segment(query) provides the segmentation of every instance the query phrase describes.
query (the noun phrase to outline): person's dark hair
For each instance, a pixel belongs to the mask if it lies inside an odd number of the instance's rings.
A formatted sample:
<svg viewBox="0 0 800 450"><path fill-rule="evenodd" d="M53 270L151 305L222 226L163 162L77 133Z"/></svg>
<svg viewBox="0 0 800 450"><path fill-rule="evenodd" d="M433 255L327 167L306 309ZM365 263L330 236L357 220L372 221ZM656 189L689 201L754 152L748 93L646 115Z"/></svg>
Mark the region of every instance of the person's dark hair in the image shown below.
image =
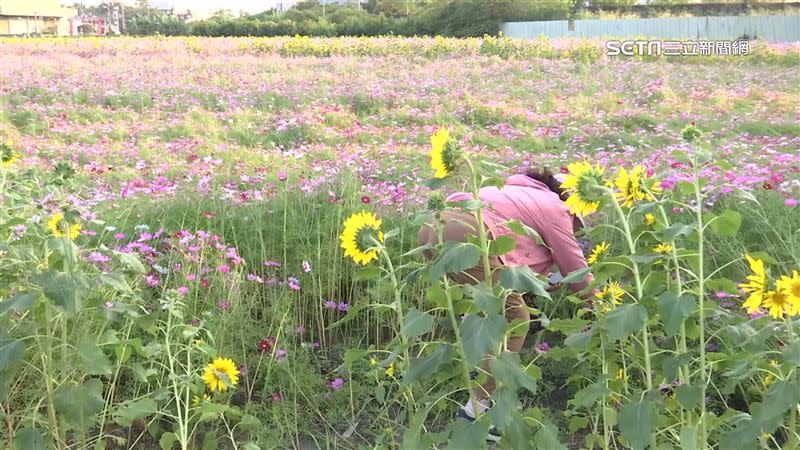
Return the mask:
<svg viewBox="0 0 800 450"><path fill-rule="evenodd" d="M563 202L569 197L568 193L560 187L561 183L555 177L554 173L547 167L535 169L529 169L525 174L525 175L546 185L550 190L558 195Z"/></svg>

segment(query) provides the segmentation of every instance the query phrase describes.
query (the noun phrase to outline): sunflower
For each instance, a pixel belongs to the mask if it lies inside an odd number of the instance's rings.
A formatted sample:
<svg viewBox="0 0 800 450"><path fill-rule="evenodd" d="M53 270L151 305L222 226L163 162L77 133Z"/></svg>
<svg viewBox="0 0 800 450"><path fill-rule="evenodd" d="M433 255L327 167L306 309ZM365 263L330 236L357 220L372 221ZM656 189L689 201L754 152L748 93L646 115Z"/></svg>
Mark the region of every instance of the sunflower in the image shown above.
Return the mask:
<svg viewBox="0 0 800 450"><path fill-rule="evenodd" d="M763 304L773 318L777 319L782 317L784 313L790 316L796 314L796 308L789 295L786 291L779 289L775 291L769 291L764 295Z"/></svg>
<svg viewBox="0 0 800 450"><path fill-rule="evenodd" d="M778 280L777 285L778 289L785 291L789 296L791 301L795 304L796 308L800 309L800 273L796 270L794 270L791 277L784 275ZM798 311L799 315L800 311Z"/></svg>
<svg viewBox="0 0 800 450"><path fill-rule="evenodd" d="M615 304L620 304L621 300L625 293L624 289L621 288L619 283L615 281L612 281L600 291L595 294L595 297L611 301Z"/></svg>
<svg viewBox="0 0 800 450"><path fill-rule="evenodd" d="M5 166L10 166L16 162L20 158L18 154L14 152L13 146L12 142L8 141L6 142L0 143L0 165Z"/></svg>
<svg viewBox="0 0 800 450"><path fill-rule="evenodd" d="M759 309L762 303L764 295L764 290L766 282L766 275L763 261L759 259L753 259L750 255L746 255L752 274L747 276L748 283L738 284L741 289L750 294L742 307L747 309L748 314L752 314Z"/></svg>
<svg viewBox="0 0 800 450"><path fill-rule="evenodd" d="M434 176L439 179L445 178L451 174L455 168L458 157L457 149L455 147L455 143L450 139L449 130L444 127L440 127L431 137L430 166L435 171Z"/></svg>
<svg viewBox="0 0 800 450"><path fill-rule="evenodd" d="M192 400L192 403L195 407L207 402L211 401L211 397L207 394L205 393L201 395L195 395Z"/></svg>
<svg viewBox="0 0 800 450"><path fill-rule="evenodd" d="M610 245L606 242L602 242L595 246L587 260L590 265L592 265L598 262L602 256L602 255L606 253Z"/></svg>
<svg viewBox="0 0 800 450"><path fill-rule="evenodd" d="M561 186L569 195L565 203L573 214L582 215L587 215L597 211L601 200L604 196L604 192L602 187L605 182L603 178L604 169L598 165L593 167L589 162L578 162L569 164L567 168L569 172Z"/></svg>
<svg viewBox="0 0 800 450"><path fill-rule="evenodd" d="M654 225L656 221L655 216L651 213L647 213L644 217L644 224L648 226L650 226Z"/></svg>
<svg viewBox="0 0 800 450"><path fill-rule="evenodd" d="M63 213L57 213L51 217L47 224L53 235L58 238L66 236L66 231L69 231L69 238L74 241L79 235L81 228L81 224L70 224L66 222Z"/></svg>
<svg viewBox="0 0 800 450"><path fill-rule="evenodd" d="M216 358L205 367L202 380L208 387L211 392L217 391L223 391L238 384L238 379L239 371L233 361L228 358Z"/></svg>
<svg viewBox="0 0 800 450"><path fill-rule="evenodd" d="M699 138L702 133L700 129L693 124L690 124L683 128L682 135L683 139L689 142L694 142Z"/></svg>
<svg viewBox="0 0 800 450"><path fill-rule="evenodd" d="M358 264L365 265L371 261L378 258L378 250L373 248L373 243L368 239L371 237L376 238L378 242L383 243L383 233L380 229L382 222L377 216L370 212L362 211L350 216L344 223L344 229L340 236L341 246L345 251L344 257L350 257Z"/></svg>
<svg viewBox="0 0 800 450"><path fill-rule="evenodd" d="M647 177L645 169L641 166L635 166L629 174L626 169L621 167L613 184L618 189L614 194L615 197L622 206L627 207L632 207L637 201L646 200L651 201L656 200L652 192L661 193L662 189L659 182L652 183L648 191L646 183Z"/></svg>
<svg viewBox="0 0 800 450"><path fill-rule="evenodd" d="M670 244L660 243L654 248L654 252L658 253L663 254L669 253L673 251L673 246Z"/></svg>

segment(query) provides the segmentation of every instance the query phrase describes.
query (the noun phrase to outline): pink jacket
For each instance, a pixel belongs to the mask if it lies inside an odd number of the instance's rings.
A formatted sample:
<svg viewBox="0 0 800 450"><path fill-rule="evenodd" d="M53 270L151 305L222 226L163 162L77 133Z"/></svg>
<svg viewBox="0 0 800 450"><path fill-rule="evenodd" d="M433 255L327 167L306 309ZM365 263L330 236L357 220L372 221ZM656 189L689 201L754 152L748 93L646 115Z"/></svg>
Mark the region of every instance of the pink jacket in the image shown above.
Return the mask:
<svg viewBox="0 0 800 450"><path fill-rule="evenodd" d="M480 198L491 206L483 211L485 224L493 237L508 235L516 239L516 247L510 252L500 256L501 263L511 265L528 265L533 271L545 275L549 275L554 264L563 276L579 269L587 267L587 262L574 236L573 217L562 200L544 184L523 175L513 175L507 179L505 187L499 188L492 186L481 189ZM515 235L504 223L510 220L517 220L537 231L547 246L538 245L532 237ZM582 282L568 285L574 293L585 289L593 279L591 275L587 275ZM470 193L453 193L446 198L448 202L457 202L472 198Z"/></svg>

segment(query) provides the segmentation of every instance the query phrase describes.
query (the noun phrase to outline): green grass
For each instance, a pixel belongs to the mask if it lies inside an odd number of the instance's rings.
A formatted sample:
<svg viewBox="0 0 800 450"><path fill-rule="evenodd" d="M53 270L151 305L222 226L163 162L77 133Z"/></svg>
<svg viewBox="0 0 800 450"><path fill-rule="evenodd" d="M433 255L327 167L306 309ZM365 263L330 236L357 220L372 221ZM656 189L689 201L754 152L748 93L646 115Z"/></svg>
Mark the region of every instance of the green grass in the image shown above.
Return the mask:
<svg viewBox="0 0 800 450"><path fill-rule="evenodd" d="M782 135L795 136L800 135L800 124L792 123L778 123L763 121L750 121L741 123L733 130L737 133L747 133L754 136L784 136Z"/></svg>

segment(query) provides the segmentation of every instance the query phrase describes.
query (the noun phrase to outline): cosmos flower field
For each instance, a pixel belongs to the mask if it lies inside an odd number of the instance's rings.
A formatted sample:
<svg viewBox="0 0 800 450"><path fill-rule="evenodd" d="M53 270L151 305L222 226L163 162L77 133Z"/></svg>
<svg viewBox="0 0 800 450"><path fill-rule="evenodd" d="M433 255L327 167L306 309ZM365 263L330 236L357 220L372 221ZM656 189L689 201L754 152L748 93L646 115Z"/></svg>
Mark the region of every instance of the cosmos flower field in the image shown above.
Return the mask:
<svg viewBox="0 0 800 450"><path fill-rule="evenodd" d="M348 215L365 210L381 218L383 231L397 230L386 243L401 273L417 255L403 256L417 245L417 214L429 207L431 136L445 126L466 157L503 165L502 176L545 165L568 176L570 163L587 161L613 173L638 166L666 192L681 195L700 178L698 198L670 203L657 223L679 223L697 207L727 219L737 210L736 230L709 236L704 252L714 279L703 285L715 312L698 320L724 324L786 323L790 331L749 366L712 355L745 355L720 333L703 342L702 372L711 380L737 370L737 388L720 381L706 395L715 420L680 423L715 442L723 424L746 423L743 415L772 385L789 399L785 422L753 431L763 449L792 442L800 394L796 378L800 348L791 327L800 310L771 315L768 308L742 308L759 261L768 264L775 281L800 269L800 74L798 45L762 44L753 49L780 58L659 60L579 58L576 51L602 43L554 42L551 57L506 58L481 51L480 40L375 38L330 40L332 55L296 56L292 39L121 38L2 41L0 139L4 144L0 221L0 443L30 449L45 441L62 448L270 448L401 448L444 448L444 444L413 440L407 433L427 404L426 431L448 435L455 402L423 402L430 389L404 383L409 361L393 347L400 330L391 301L397 293L405 310L427 311L433 294L425 280L409 281L401 292L342 254L339 238ZM596 402L573 396L587 387L570 379L581 359L570 353L564 337L585 327L579 306L563 289L539 310L559 327L543 322L530 335L521 361L540 367L539 393L521 394L520 403L548 417L557 440L568 448L604 447L601 424L630 391L666 389L637 383L603 399L599 416L587 411ZM586 217L593 231L580 239L588 255L601 241L620 251L626 243L603 226L616 223L612 208ZM673 228L663 254L696 241L687 229ZM686 126L701 130L704 155L714 164L680 156L694 154L696 142L686 138ZM621 445L644 449L651 441L638 439L622 426ZM455 177L441 191L470 190L466 179ZM667 427L656 435L659 442L685 442ZM613 382L629 383L614 364L605 368ZM407 336L412 342L444 332L428 329ZM431 357L422 346L405 348L415 358ZM659 264L654 258L633 259L644 267ZM440 377L435 383L456 386L459 381ZM604 289L634 290L624 282ZM644 341L674 340L656 333ZM617 336L620 355L628 336Z"/></svg>

